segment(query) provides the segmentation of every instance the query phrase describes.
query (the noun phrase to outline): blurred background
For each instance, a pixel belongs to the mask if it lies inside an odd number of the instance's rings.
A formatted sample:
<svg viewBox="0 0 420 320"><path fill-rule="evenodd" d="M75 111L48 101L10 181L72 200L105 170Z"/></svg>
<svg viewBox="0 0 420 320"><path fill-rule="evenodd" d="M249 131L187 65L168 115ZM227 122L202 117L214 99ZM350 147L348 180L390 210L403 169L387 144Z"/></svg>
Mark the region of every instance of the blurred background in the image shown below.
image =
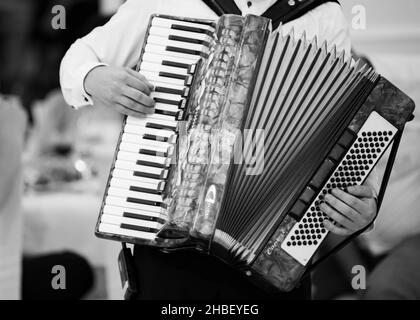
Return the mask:
<svg viewBox="0 0 420 320"><path fill-rule="evenodd" d="M32 299L36 298L63 299L123 299L117 261L120 245L116 242L100 240L94 236L94 230L121 124L121 116L101 107L85 108L77 112L66 105L59 89L58 71L61 59L71 43L97 26L105 23L123 1L119 0L0 0L0 299ZM353 266L360 265L366 268L371 285L380 288L381 282L391 270L395 270L395 259L412 268L407 273L420 268L417 261L406 257L418 256L420 227L420 116L418 107L415 119L406 129L384 203L374 229L361 237L325 263L313 274L315 299L363 299L364 294L351 288ZM389 0L341 0L343 10L351 27L355 6L362 5L366 13L366 29L351 29L354 52L368 59L378 71L414 99L418 106L420 101L420 24L417 15L420 5L416 0L393 1ZM51 270L54 265L66 266L68 290L51 290ZM52 9L56 4L66 7L66 30L51 29ZM414 282L412 290L420 291L420 282Z"/></svg>

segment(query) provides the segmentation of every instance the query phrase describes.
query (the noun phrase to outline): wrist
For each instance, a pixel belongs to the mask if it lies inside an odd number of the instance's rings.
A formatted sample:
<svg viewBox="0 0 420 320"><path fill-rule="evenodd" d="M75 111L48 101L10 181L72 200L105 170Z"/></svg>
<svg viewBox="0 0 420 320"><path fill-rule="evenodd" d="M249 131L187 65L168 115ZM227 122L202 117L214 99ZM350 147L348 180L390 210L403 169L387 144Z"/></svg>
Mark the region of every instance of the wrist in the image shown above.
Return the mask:
<svg viewBox="0 0 420 320"><path fill-rule="evenodd" d="M108 66L104 65L97 65L87 72L87 73L84 78L83 82L83 86L85 93L91 97L95 96L94 95L95 75L98 72L99 68L106 67Z"/></svg>

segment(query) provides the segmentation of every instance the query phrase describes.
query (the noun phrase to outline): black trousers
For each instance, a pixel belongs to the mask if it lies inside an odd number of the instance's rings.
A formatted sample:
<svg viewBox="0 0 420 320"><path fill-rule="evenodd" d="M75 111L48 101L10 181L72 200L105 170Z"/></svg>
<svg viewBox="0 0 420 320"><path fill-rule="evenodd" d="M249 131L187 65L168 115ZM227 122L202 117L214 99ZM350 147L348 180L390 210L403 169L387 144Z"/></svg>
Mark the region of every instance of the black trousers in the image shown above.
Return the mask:
<svg viewBox="0 0 420 320"><path fill-rule="evenodd" d="M310 298L311 286L310 280L304 281L300 287L288 293L267 293L252 283L243 275L218 259L207 255L192 251L184 251L165 253L154 248L139 246L135 246L134 253L134 266L139 287L139 294L133 299L148 300L202 300L235 299L241 300L250 299L278 299L297 300Z"/></svg>

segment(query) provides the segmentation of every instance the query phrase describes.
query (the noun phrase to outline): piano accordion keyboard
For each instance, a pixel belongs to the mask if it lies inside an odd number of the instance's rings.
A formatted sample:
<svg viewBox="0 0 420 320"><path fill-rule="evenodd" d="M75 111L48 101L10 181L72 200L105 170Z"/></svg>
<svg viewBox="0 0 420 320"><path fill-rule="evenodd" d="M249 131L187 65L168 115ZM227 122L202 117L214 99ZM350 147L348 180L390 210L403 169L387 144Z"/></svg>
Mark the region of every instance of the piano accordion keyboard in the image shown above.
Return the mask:
<svg viewBox="0 0 420 320"><path fill-rule="evenodd" d="M146 44L143 51L139 70L157 89L150 95L156 102L155 113L141 118L127 117L122 132L121 139L118 145L116 157L111 174L98 227L98 232L102 233L151 241L155 239L157 234L167 221L163 193L169 174L171 160L176 142L178 122L182 120L193 77L196 70L195 66L201 57L207 53L209 44L214 28L206 24L178 20L155 16L152 20L145 40Z"/></svg>
<svg viewBox="0 0 420 320"><path fill-rule="evenodd" d="M359 131L353 143L344 156L339 164L329 178L323 185L312 202L306 206L305 212L297 223L292 228L282 243L281 248L302 265L305 267L328 234L328 231L322 226L322 221L329 218L320 210L319 206L323 201L323 197L333 189L356 185L362 185L374 167L390 145L394 137L398 130L376 112L372 112L367 120ZM306 202L298 200L303 204ZM311 188L311 184L307 187ZM290 214L294 216L297 214Z"/></svg>

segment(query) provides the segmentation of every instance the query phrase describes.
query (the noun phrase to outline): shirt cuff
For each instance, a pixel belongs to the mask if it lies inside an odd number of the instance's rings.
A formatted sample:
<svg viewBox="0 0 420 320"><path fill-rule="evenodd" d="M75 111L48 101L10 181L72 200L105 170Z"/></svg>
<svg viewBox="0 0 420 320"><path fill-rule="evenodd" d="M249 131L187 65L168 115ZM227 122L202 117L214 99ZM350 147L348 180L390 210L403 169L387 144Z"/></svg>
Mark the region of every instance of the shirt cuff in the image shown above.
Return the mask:
<svg viewBox="0 0 420 320"><path fill-rule="evenodd" d="M76 101L73 105L74 109L78 109L82 107L94 104L92 98L86 91L84 86L84 82L87 75L90 71L99 66L108 66L108 64L95 62L88 62L79 67L75 72L76 78L78 80L77 87L75 92L78 97L74 97L73 101Z"/></svg>

